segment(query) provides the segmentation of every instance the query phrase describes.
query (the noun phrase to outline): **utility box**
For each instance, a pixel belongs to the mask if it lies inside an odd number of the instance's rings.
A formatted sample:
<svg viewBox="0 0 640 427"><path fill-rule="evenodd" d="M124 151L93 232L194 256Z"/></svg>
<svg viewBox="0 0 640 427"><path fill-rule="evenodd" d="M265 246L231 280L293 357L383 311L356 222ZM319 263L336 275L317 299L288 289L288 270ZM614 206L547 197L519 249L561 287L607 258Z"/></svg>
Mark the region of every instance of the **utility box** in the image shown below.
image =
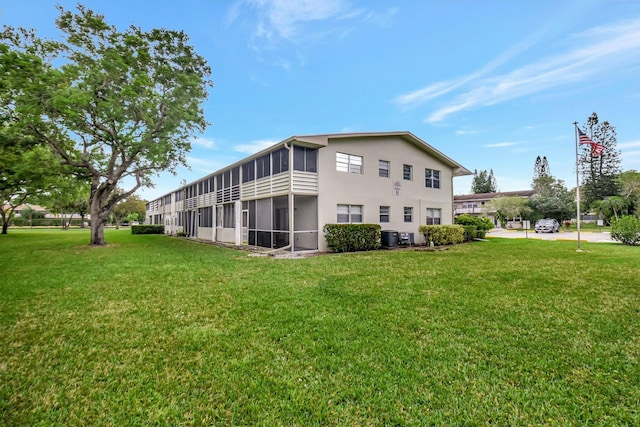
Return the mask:
<svg viewBox="0 0 640 427"><path fill-rule="evenodd" d="M384 247L397 247L398 245L398 232L393 230L382 230L381 233L381 246Z"/></svg>
<svg viewBox="0 0 640 427"><path fill-rule="evenodd" d="M411 246L415 245L414 234L413 232L400 232L398 236L398 244L401 245L406 245Z"/></svg>

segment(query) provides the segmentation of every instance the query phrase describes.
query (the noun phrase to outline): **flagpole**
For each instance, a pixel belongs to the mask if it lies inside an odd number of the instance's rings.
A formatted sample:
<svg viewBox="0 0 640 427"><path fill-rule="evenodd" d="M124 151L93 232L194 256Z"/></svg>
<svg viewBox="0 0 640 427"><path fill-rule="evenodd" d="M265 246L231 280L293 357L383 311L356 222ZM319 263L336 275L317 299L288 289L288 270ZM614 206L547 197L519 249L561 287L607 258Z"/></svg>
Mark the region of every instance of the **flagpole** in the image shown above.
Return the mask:
<svg viewBox="0 0 640 427"><path fill-rule="evenodd" d="M581 222L580 219L580 190L579 175L578 152L578 133L577 122L574 122L575 143L576 163L576 193L577 215L577 233L578 241L577 252L582 252L581 248L580 235Z"/></svg>

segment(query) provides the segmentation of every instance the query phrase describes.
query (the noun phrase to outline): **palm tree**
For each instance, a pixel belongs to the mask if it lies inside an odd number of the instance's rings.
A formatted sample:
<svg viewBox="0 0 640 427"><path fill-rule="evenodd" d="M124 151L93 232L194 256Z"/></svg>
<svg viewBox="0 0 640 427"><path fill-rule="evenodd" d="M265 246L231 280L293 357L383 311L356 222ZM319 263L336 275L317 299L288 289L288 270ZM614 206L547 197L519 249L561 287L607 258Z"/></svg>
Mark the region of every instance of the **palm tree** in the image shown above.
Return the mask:
<svg viewBox="0 0 640 427"><path fill-rule="evenodd" d="M611 218L611 212L617 221L618 219L618 213L622 213L628 206L627 200L622 197L618 196L609 196L602 200L597 201L592 204L592 207L599 215Z"/></svg>

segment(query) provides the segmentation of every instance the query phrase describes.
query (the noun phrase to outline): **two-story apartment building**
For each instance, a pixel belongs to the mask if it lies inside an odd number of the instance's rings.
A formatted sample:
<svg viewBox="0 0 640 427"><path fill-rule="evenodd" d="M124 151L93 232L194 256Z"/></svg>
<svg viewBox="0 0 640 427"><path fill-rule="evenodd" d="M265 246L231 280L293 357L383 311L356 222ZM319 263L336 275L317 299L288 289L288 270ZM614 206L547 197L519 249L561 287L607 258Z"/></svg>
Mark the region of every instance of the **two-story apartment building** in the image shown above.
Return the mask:
<svg viewBox="0 0 640 427"><path fill-rule="evenodd" d="M528 199L536 193L532 190L522 190L518 191L471 194L454 196L454 217L463 214L469 214L475 216L488 216L495 225L500 225L496 218L496 213L495 209L491 208L490 202L494 199L504 197L519 197Z"/></svg>
<svg viewBox="0 0 640 427"><path fill-rule="evenodd" d="M453 177L472 173L410 132L380 132L293 136L266 149L147 203L147 223L164 224L167 235L182 232L195 238L241 245L250 245L299 251L323 251L327 249L322 230L326 223L378 223L385 229L417 233L420 224L449 224L453 222Z"/></svg>

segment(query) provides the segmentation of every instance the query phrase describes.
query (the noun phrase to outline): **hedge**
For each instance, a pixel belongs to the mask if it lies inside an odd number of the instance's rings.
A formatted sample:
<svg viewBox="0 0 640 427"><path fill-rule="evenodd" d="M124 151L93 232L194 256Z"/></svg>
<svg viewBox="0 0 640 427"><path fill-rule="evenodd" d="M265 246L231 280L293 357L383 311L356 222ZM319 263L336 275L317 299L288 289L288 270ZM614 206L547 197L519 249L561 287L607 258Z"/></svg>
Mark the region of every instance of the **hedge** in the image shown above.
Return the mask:
<svg viewBox="0 0 640 427"><path fill-rule="evenodd" d="M131 226L131 230L132 234L164 234L164 225L135 225Z"/></svg>
<svg viewBox="0 0 640 427"><path fill-rule="evenodd" d="M462 225L419 225L419 231L423 236L428 245L432 243L437 246L441 246L462 243L465 239L464 235L466 231Z"/></svg>
<svg viewBox="0 0 640 427"><path fill-rule="evenodd" d="M326 224L323 229L328 248L333 252L349 252L374 250L380 248L381 230L381 226L377 224Z"/></svg>
<svg viewBox="0 0 640 427"><path fill-rule="evenodd" d="M486 231L490 230L495 227L488 217L481 217L475 216L468 214L463 214L456 217L454 223L465 226L474 226L480 231Z"/></svg>
<svg viewBox="0 0 640 427"><path fill-rule="evenodd" d="M61 219L57 218L36 218L32 219L31 224L29 224L29 219L25 217L14 217L11 222L11 226L24 227L32 226L35 227L57 227L61 226ZM73 218L71 221L71 226L81 226L82 220L79 218ZM86 218L84 222L90 225L90 220L89 222ZM65 224L69 221L65 218L64 222Z"/></svg>

